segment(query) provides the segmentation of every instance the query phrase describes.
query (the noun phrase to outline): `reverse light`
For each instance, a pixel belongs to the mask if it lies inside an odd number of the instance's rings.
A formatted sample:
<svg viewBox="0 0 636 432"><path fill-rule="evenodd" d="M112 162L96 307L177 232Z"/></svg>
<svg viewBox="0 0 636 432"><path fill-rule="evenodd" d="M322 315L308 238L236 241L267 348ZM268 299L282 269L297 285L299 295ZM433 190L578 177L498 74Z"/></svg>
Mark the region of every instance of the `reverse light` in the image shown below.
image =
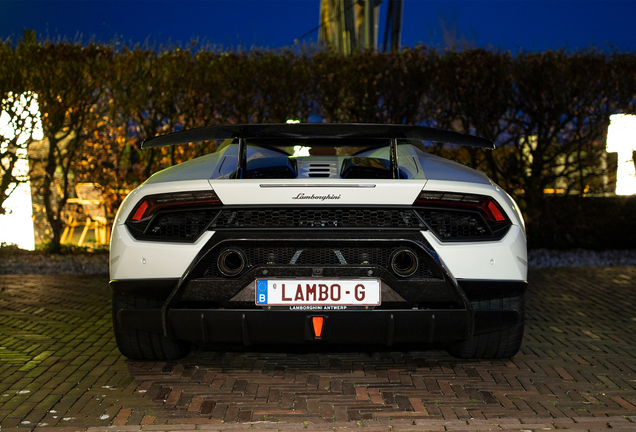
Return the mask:
<svg viewBox="0 0 636 432"><path fill-rule="evenodd" d="M179 207L207 205L222 204L215 191L193 191L191 192L165 193L163 194L150 195L143 198L132 213L131 221L138 222L151 216L158 210L168 207L174 208Z"/></svg>
<svg viewBox="0 0 636 432"><path fill-rule="evenodd" d="M422 191L419 195L414 204L415 205L450 207L478 210L484 214L490 222L499 223L505 222L506 218L503 211L499 205L492 197L480 195L443 192L436 192Z"/></svg>

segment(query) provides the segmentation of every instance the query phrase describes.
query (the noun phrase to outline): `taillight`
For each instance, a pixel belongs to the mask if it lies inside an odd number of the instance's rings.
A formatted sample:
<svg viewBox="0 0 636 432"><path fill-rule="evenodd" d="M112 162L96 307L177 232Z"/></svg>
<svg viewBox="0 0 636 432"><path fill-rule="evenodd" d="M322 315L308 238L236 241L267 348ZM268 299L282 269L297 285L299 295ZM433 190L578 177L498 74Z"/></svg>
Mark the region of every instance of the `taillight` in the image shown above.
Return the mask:
<svg viewBox="0 0 636 432"><path fill-rule="evenodd" d="M181 192L150 195L143 198L131 214L130 220L136 222L148 218L153 215L156 211L166 207L175 208L208 205L222 204L215 191L194 191L192 192Z"/></svg>
<svg viewBox="0 0 636 432"><path fill-rule="evenodd" d="M506 218L503 211L499 205L492 197L480 195L443 192L436 192L422 191L413 205L434 206L438 206L448 208L462 208L472 210L478 210L482 212L490 222L497 223L505 222Z"/></svg>
<svg viewBox="0 0 636 432"><path fill-rule="evenodd" d="M143 216L146 210L147 210L149 206L148 201L143 201L139 206L135 212L132 218L133 221L139 221Z"/></svg>
<svg viewBox="0 0 636 432"><path fill-rule="evenodd" d="M501 222L505 221L505 218L502 213L498 205L495 201L491 198L487 200L487 204L486 206L489 211L490 212L486 212L490 220L493 220L493 217L495 222Z"/></svg>

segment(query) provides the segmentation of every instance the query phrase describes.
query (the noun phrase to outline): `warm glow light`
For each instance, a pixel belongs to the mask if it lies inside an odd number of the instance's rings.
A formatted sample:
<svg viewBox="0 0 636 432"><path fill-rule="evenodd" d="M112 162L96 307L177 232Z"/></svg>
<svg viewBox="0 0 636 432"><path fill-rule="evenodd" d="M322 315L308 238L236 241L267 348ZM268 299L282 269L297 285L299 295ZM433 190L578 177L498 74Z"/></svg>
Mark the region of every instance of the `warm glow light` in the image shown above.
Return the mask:
<svg viewBox="0 0 636 432"><path fill-rule="evenodd" d="M294 153L291 157L305 157L310 156L310 147L298 146L294 146Z"/></svg>
<svg viewBox="0 0 636 432"><path fill-rule="evenodd" d="M617 114L610 116L610 123L607 136L607 152L618 152L618 161L616 185L616 195L629 195L636 194L636 170L633 157L633 151L636 150L636 115Z"/></svg>
<svg viewBox="0 0 636 432"><path fill-rule="evenodd" d="M3 206L7 212L0 216L0 243L15 244L23 249L34 250L34 231L30 182L23 183L19 183L5 202ZM25 131L17 138L17 144L22 145L26 143L32 132L32 139L41 140L43 136L39 114L39 108L35 96L31 97L30 102L24 94L15 99L9 94L8 99L3 102L13 102L16 109L16 115L26 120ZM1 145L0 151L5 151L7 146L6 141L16 138L16 132L10 123L11 117L4 110L0 115L0 133L5 139ZM29 168L26 148L19 148L16 153L20 158L14 167L13 174L17 179L27 179ZM31 118L35 118L36 125L31 123ZM16 184L11 184L10 189L14 188Z"/></svg>

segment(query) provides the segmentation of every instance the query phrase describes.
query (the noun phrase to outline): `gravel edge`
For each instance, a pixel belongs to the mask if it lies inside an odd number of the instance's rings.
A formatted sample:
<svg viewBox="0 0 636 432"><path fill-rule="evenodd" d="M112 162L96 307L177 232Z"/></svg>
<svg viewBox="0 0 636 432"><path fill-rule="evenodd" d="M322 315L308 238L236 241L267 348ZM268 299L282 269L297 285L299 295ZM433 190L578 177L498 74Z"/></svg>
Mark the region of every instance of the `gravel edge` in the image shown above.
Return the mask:
<svg viewBox="0 0 636 432"><path fill-rule="evenodd" d="M636 266L636 250L611 250L597 251L581 249L563 250L536 249L528 251L528 260L530 268L583 267L605 267Z"/></svg>
<svg viewBox="0 0 636 432"><path fill-rule="evenodd" d="M78 255L67 255L22 254L14 256L6 256L0 257L0 274L76 274L95 275L102 274L107 275L109 271L109 261L108 254L98 254L90 255L86 254Z"/></svg>

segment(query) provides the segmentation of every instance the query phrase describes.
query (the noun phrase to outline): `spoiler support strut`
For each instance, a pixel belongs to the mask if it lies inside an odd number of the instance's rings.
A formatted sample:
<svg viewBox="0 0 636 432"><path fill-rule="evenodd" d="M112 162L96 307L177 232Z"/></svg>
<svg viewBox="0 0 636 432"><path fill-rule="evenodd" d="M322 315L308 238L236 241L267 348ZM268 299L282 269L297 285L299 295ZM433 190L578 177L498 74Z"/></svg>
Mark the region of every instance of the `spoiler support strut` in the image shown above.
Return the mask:
<svg viewBox="0 0 636 432"><path fill-rule="evenodd" d="M390 143L390 167L392 174L392 179L399 179L398 155L397 148L397 138L391 138Z"/></svg>
<svg viewBox="0 0 636 432"><path fill-rule="evenodd" d="M238 159L237 174L236 178L240 179L243 178L243 172L245 171L247 164L247 147L245 141L242 137L238 139Z"/></svg>

